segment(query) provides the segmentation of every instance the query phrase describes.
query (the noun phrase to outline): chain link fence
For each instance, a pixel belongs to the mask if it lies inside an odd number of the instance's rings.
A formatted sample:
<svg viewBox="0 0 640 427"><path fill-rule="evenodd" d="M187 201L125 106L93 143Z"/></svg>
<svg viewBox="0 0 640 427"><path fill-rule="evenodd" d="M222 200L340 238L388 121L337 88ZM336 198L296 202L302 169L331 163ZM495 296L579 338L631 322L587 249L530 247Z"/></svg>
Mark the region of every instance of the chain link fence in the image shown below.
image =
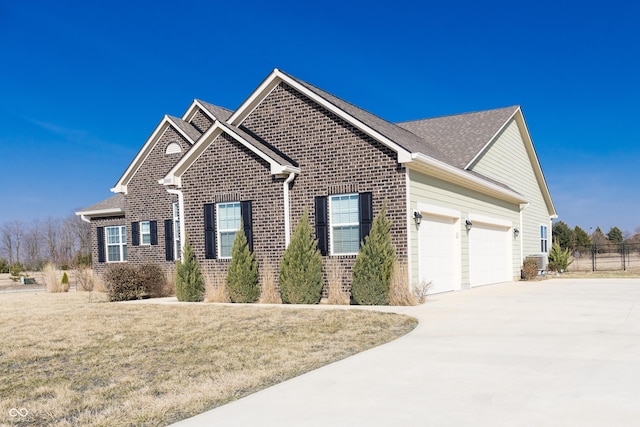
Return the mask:
<svg viewBox="0 0 640 427"><path fill-rule="evenodd" d="M573 262L568 269L570 271L627 271L629 270L640 271L640 243L608 243L606 244L595 244L577 248L573 251L572 258Z"/></svg>

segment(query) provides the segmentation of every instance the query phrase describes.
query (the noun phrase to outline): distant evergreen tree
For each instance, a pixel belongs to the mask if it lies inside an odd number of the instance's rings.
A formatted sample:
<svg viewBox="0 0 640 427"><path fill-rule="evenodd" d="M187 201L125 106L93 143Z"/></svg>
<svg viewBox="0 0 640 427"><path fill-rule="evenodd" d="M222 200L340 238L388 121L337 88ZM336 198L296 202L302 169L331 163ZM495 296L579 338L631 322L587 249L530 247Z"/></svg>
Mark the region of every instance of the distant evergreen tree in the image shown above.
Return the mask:
<svg viewBox="0 0 640 427"><path fill-rule="evenodd" d="M574 250L584 253L590 252L592 243L590 237L587 232L578 226L574 227L575 245Z"/></svg>
<svg viewBox="0 0 640 427"><path fill-rule="evenodd" d="M184 261L178 260L175 275L175 285L177 300L185 302L198 302L203 300L205 288L204 279L201 273L198 262L191 246L187 238L185 243L182 255Z"/></svg>
<svg viewBox="0 0 640 427"><path fill-rule="evenodd" d="M226 279L227 290L232 302L241 303L251 303L256 301L260 294L260 288L258 282L258 275L257 264L254 255L249 249L242 222L239 229L236 233L233 244L231 254L231 258Z"/></svg>
<svg viewBox="0 0 640 427"><path fill-rule="evenodd" d="M311 226L309 222L306 208L295 229L290 242L283 255L280 265L279 283L280 287L282 302L286 304L316 304L321 300L323 284L322 263L322 257L317 248L317 242L313 236Z"/></svg>
<svg viewBox="0 0 640 427"><path fill-rule="evenodd" d="M365 239L358 254L353 268L352 295L354 301L361 305L384 305L388 304L389 291L393 267L396 257L390 234L391 222L386 217L386 200L379 213L374 219L370 233Z"/></svg>
<svg viewBox="0 0 640 427"><path fill-rule="evenodd" d="M615 226L611 228L607 234L607 237L611 243L619 244L623 242L624 240L623 234L621 230L617 227Z"/></svg>
<svg viewBox="0 0 640 427"><path fill-rule="evenodd" d="M575 244L575 233L564 221L559 221L554 223L552 228L553 240L559 244L562 249L568 249L572 250Z"/></svg>

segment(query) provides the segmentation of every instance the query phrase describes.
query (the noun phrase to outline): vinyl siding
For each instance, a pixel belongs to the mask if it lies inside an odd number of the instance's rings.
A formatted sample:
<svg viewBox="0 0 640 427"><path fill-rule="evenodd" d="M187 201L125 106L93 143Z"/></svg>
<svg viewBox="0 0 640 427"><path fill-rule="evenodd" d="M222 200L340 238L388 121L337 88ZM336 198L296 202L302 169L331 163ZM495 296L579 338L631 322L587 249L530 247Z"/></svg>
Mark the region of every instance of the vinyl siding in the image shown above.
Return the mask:
<svg viewBox="0 0 640 427"><path fill-rule="evenodd" d="M469 284L469 240L464 224L464 219L471 215L479 215L511 222L517 228L520 220L518 205L497 199L427 175L414 170L409 170L410 213L417 208L419 202L455 210L460 212L461 219L459 232L461 252L461 284ZM410 225L410 251L411 257L410 264L411 282L415 281L419 277L418 256L418 235L415 223ZM513 266L513 277L519 276L520 266L520 247L518 239L514 239L512 248Z"/></svg>
<svg viewBox="0 0 640 427"><path fill-rule="evenodd" d="M516 121L512 120L502 133L482 156L471 166L471 170L498 181L506 183L514 190L523 195L530 205L522 211L522 226L520 227L524 257L540 253L540 224L549 226L550 215L532 166L532 162L537 161L536 157L531 158L527 150Z"/></svg>

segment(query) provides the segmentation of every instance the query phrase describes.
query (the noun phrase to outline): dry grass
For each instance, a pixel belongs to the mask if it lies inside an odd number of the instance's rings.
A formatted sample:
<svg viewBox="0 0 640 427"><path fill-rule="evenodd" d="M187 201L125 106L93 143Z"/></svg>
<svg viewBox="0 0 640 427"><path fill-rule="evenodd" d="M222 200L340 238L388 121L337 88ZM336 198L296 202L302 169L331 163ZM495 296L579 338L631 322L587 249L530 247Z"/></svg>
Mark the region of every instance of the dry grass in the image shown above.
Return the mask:
<svg viewBox="0 0 640 427"><path fill-rule="evenodd" d="M409 286L408 275L408 267L406 263L401 263L397 262L394 263L389 292L389 304L396 306L413 306L418 304L416 298L412 293Z"/></svg>
<svg viewBox="0 0 640 427"><path fill-rule="evenodd" d="M331 264L327 273L328 277L328 296L327 303L334 305L350 305L350 293L343 290L344 270L339 265Z"/></svg>
<svg viewBox="0 0 640 427"><path fill-rule="evenodd" d="M275 269L269 264L267 264L261 273L262 278L261 295L260 293L259 303L266 304L282 304L282 301L280 293L277 288L276 282L276 278Z"/></svg>
<svg viewBox="0 0 640 427"><path fill-rule="evenodd" d="M89 303L87 293L74 292L62 294L36 293L0 294L0 336L9 337L0 348L0 371L3 379L0 383L0 425L71 426L147 426L166 425L226 403L321 366L394 339L412 330L416 324L415 319L400 315L365 311L301 309L239 305L186 304L166 305L107 303ZM27 408L29 415L16 421L7 414L13 408Z"/></svg>
<svg viewBox="0 0 640 427"><path fill-rule="evenodd" d="M47 292L56 293L64 292L68 292L69 288L69 284L62 284L61 281L62 276L59 271L55 265L51 263L47 263L43 268L43 276Z"/></svg>
<svg viewBox="0 0 640 427"><path fill-rule="evenodd" d="M429 290L433 282L430 282L423 281L413 285L412 293L416 300L419 304L423 304L426 300Z"/></svg>
<svg viewBox="0 0 640 427"><path fill-rule="evenodd" d="M208 272L204 274L205 282L205 289L204 302L231 303L230 297L226 288L225 278L221 274L213 272Z"/></svg>

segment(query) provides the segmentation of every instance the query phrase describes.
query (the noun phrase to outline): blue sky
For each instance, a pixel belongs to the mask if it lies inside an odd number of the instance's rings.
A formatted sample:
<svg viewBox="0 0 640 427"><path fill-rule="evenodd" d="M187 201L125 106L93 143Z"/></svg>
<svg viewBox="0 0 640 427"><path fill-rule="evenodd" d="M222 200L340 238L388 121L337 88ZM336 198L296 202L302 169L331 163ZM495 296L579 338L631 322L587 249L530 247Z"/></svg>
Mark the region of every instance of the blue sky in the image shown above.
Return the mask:
<svg viewBox="0 0 640 427"><path fill-rule="evenodd" d="M261 1L227 2L184 0L180 2L146 1L0 1L0 157L5 185L0 186L0 222L62 216L111 196L110 190L164 115L181 116L195 97L234 110L276 67L393 122L510 106L521 105L561 221L586 229L618 227L632 233L640 224L640 165L640 128L638 119L640 92L640 43L639 6L633 2L535 1L382 2L370 1Z"/></svg>

